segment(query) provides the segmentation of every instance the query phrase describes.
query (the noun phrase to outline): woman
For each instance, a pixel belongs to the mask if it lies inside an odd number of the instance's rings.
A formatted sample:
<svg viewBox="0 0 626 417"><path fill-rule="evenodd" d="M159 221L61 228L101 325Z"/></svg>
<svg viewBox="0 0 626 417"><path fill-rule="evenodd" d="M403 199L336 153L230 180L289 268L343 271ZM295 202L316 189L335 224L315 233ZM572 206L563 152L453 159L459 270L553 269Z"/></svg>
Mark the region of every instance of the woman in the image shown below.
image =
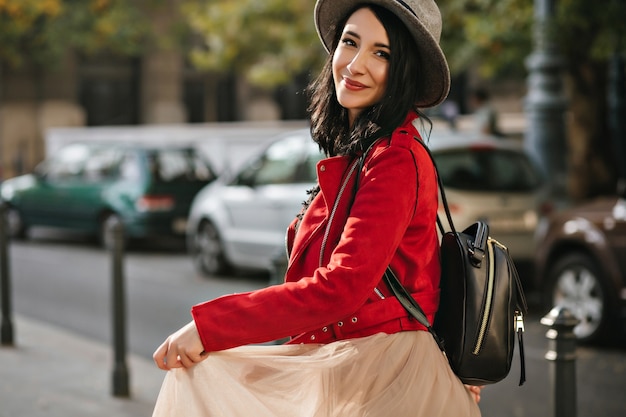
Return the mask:
<svg viewBox="0 0 626 417"><path fill-rule="evenodd" d="M289 263L284 284L248 293L229 295L192 307L193 321L169 337L156 351L153 358L160 368L169 370L153 415L292 416L478 416L479 389L466 387L453 374L431 335L403 309L380 279L388 265L413 294L432 321L438 305L439 255L435 222L438 202L435 169L418 139L418 107L435 106L446 97L449 87L448 67L438 44L441 27L440 13L432 0L378 0L365 3L346 0L318 0L315 10L316 27L330 57L317 80L311 85L311 130L314 139L329 157L318 164L318 187L287 232ZM241 346L279 339L292 336L290 343L280 346ZM357 159L367 150L363 165Z"/></svg>

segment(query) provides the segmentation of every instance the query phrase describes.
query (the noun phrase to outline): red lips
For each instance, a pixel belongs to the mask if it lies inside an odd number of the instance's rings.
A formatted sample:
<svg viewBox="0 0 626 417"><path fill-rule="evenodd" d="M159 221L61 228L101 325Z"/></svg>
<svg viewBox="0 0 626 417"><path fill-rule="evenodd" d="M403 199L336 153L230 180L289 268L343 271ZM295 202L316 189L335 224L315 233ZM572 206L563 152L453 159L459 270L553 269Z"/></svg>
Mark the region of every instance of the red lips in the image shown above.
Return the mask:
<svg viewBox="0 0 626 417"><path fill-rule="evenodd" d="M363 84L345 77L343 79L346 88L349 90L357 91L366 88L367 86Z"/></svg>

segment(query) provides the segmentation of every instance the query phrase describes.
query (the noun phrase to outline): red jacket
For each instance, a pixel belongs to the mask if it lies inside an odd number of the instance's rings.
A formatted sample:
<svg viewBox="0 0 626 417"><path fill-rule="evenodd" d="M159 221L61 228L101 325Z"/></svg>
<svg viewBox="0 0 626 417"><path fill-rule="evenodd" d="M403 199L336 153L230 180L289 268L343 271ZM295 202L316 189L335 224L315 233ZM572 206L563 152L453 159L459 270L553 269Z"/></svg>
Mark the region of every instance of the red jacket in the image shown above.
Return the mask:
<svg viewBox="0 0 626 417"><path fill-rule="evenodd" d="M406 330L423 330L422 326L412 318L389 292L381 278L388 265L418 301L432 322L439 300L439 246L436 228L436 219L438 199L435 171L427 153L414 138L420 136L411 122L418 117L412 112L403 125L388 138L378 141L368 155L359 179L358 190L353 197L355 174L347 176L353 161L348 157L331 157L319 162L317 168L320 191L295 231L295 220L288 230L287 242L290 258L284 284L245 293L228 295L194 306L192 313L206 351L215 351L246 344L265 342L294 335L291 343L325 343L337 340L371 335L380 332L393 333Z"/></svg>

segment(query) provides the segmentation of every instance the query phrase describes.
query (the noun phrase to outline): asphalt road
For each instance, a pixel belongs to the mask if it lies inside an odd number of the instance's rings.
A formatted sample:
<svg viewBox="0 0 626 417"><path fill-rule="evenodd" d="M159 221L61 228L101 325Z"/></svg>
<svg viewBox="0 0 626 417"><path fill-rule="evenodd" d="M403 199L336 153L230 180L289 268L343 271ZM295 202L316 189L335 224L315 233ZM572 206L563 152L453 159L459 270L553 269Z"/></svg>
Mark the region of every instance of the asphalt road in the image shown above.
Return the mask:
<svg viewBox="0 0 626 417"><path fill-rule="evenodd" d="M15 311L26 316L46 321L63 327L103 343L112 343L112 259L110 254L94 245L92 241L80 235L60 234L46 230L35 230L33 239L23 242L15 242L10 245L10 257ZM174 241L156 244L138 245L126 254L123 261L125 288L128 350L145 357L150 357L157 346L170 334L191 320L190 307L195 304L228 293L247 291L264 286L268 281L267 276L243 276L206 279L197 275L182 243Z"/></svg>
<svg viewBox="0 0 626 417"><path fill-rule="evenodd" d="M19 314L58 325L105 344L110 343L112 331L111 318L111 256L82 237L71 237L40 233L29 241L12 243L10 247L11 277L14 310ZM124 258L126 289L127 319L127 337L130 352L149 358L155 348L169 334L190 320L189 309L192 304L224 294L252 290L266 285L267 277L260 275L243 275L208 279L199 277L194 271L190 259L179 242L168 242L162 245L149 245L131 250ZM538 321L546 312L531 302L531 311L526 321L525 343L527 383L518 388L519 366L517 351L510 375L504 381L484 389L481 408L485 417L507 416L516 417L553 415L553 389L551 375L554 364L544 358L548 349L547 328ZM623 396L626 383L626 340L616 337L616 341L606 346L579 346L577 350L576 371L577 400L577 417L626 417L626 401Z"/></svg>

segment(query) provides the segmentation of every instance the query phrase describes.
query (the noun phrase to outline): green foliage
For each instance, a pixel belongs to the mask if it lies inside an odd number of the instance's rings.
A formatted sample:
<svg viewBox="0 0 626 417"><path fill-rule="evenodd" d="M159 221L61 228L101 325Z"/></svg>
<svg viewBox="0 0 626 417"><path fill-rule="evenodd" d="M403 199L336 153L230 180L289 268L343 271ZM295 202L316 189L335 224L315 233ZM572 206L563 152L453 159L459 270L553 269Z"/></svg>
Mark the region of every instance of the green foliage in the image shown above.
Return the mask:
<svg viewBox="0 0 626 417"><path fill-rule="evenodd" d="M303 71L314 70L325 59L326 55L317 37L313 22L313 10L314 2L310 0L291 0L287 2L283 0L242 0L235 2L231 0L187 0L183 10L183 16L188 19L191 27L199 36L200 42L192 47L190 56L193 64L200 68L221 71L232 71L244 75L248 80L257 85L270 87L285 83Z"/></svg>
<svg viewBox="0 0 626 417"><path fill-rule="evenodd" d="M626 53L626 2L622 0L603 0L599 2L580 0L559 0L555 24L557 28L554 34L560 49L564 55L570 58L570 65L575 65L577 61L604 61L616 52L623 54Z"/></svg>
<svg viewBox="0 0 626 417"><path fill-rule="evenodd" d="M40 66L52 65L67 49L73 49L86 54L101 52L110 52L114 54L133 55L139 52L149 33L148 23L134 2L126 0L0 0L0 61L14 67L30 64Z"/></svg>
<svg viewBox="0 0 626 417"><path fill-rule="evenodd" d="M255 84L269 86L281 84L306 71L316 72L327 55L317 38L313 22L314 0L180 0L182 18L173 17L172 33L155 33L147 14L141 11L157 7L167 7L168 2L161 0L0 0L0 61L15 67L28 63L43 66L51 64L68 48L87 54L106 52L125 55L136 55L154 42L189 50L192 63L199 68L242 74ZM534 2L530 0L437 0L443 15L442 46L448 58L453 75L471 67L478 67L484 77L523 76L526 70L524 60L532 51L533 15ZM571 65L588 60L603 61L617 50L624 53L626 49L626 0L603 0L599 3L586 0L554 0L557 17L551 26L558 48Z"/></svg>
<svg viewBox="0 0 626 417"><path fill-rule="evenodd" d="M488 78L503 74L523 74L524 70L523 60L530 54L533 5L529 0L442 0L438 2L441 9L443 21L442 46L448 58L452 73L459 73L471 66L477 66L483 76Z"/></svg>
<svg viewBox="0 0 626 417"><path fill-rule="evenodd" d="M65 3L74 11L64 15L62 25L70 30L62 30L60 35L67 36L67 42L80 51L90 54L102 51L107 51L124 55L135 55L140 52L143 43L148 34L149 27L142 13L132 1L118 0L97 0L89 2L82 0L65 0Z"/></svg>
<svg viewBox="0 0 626 417"><path fill-rule="evenodd" d="M525 73L524 59L532 52L534 23L534 2L529 0L440 0L438 3L442 11L444 26L442 45L449 59L452 73L461 71L472 65L477 65L484 77L515 74L521 75ZM554 21L548 24L557 49L563 55L570 65L575 65L581 61L595 60L604 61L616 51L626 52L626 2L622 0L604 0L595 2L587 0L553 0L556 15Z"/></svg>

